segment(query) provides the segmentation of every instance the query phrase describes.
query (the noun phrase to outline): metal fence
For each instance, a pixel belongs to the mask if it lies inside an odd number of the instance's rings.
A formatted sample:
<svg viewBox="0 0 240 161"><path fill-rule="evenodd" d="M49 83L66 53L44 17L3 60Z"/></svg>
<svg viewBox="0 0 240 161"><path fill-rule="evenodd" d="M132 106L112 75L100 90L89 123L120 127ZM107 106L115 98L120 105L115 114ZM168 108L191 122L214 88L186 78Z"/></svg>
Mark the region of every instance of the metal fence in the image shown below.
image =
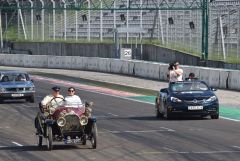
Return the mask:
<svg viewBox="0 0 240 161"><path fill-rule="evenodd" d="M8 40L47 41L89 42L100 43L114 43L117 30L120 43L151 43L201 56L203 51L203 39L208 35L209 59L229 61L232 62L240 62L240 0L217 0L209 2L209 12L207 16L209 16L207 35L203 34L203 28L205 24L203 20L203 16L204 2L208 4L206 0L84 0L6 0L6 5L1 12L2 17L3 39Z"/></svg>

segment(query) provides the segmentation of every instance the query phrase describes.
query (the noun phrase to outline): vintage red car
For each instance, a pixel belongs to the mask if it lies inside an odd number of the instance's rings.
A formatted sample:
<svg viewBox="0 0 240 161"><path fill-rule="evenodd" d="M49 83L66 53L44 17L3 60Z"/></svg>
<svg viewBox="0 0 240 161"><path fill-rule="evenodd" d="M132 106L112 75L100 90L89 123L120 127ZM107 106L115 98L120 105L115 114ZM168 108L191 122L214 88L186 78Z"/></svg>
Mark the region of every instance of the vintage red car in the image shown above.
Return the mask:
<svg viewBox="0 0 240 161"><path fill-rule="evenodd" d="M53 146L53 142L62 142L65 144L79 144L86 145L86 141L90 139L93 148L95 149L97 146L97 135L98 137L97 129L96 118L92 116L92 103L78 104L68 104L63 100L61 104L57 108L53 108L50 106L42 107L40 106L41 111L36 118L35 122L35 126L37 131L38 141L38 146L42 146L43 137L47 139L47 146L48 150L52 150ZM54 101L55 97L54 99L51 101Z"/></svg>

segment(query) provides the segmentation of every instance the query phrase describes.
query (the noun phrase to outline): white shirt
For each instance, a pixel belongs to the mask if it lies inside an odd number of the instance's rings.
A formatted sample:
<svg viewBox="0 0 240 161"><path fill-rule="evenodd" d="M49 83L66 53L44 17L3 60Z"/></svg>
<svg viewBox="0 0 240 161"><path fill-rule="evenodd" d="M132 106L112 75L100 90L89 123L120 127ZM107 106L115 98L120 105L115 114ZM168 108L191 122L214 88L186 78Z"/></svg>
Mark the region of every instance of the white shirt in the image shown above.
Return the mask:
<svg viewBox="0 0 240 161"><path fill-rule="evenodd" d="M82 104L82 102L79 96L75 95L71 96L66 96L65 99L67 105L73 105L77 106Z"/></svg>
<svg viewBox="0 0 240 161"><path fill-rule="evenodd" d="M56 108L63 103L63 101L64 97L61 95L56 96L61 98L57 98L53 99L55 97L52 95L48 95L46 96L45 96L43 100L41 102L42 105L45 106L49 103L51 103L51 105L50 106L54 108Z"/></svg>
<svg viewBox="0 0 240 161"><path fill-rule="evenodd" d="M181 69L177 69L175 70L170 70L169 73L169 82L183 81L183 70ZM177 74L176 71L179 73L181 74L179 75Z"/></svg>

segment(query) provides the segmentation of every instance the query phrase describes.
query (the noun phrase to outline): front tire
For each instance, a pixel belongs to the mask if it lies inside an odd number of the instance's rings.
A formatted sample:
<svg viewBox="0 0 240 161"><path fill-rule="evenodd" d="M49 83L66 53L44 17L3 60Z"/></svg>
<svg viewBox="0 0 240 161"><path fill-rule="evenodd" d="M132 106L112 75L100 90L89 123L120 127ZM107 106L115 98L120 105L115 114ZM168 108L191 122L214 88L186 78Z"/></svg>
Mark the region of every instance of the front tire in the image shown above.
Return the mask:
<svg viewBox="0 0 240 161"><path fill-rule="evenodd" d="M91 141L93 150L94 149L96 149L97 145L97 140L98 136L97 127L96 123L93 123L92 128L92 136Z"/></svg>
<svg viewBox="0 0 240 161"><path fill-rule="evenodd" d="M214 114L216 115L211 115L211 119L219 119L219 114Z"/></svg>
<svg viewBox="0 0 240 161"><path fill-rule="evenodd" d="M38 147L42 147L42 143L43 137L38 135Z"/></svg>
<svg viewBox="0 0 240 161"><path fill-rule="evenodd" d="M31 96L27 98L26 101L32 103L36 102L35 101L35 100L34 96Z"/></svg>
<svg viewBox="0 0 240 161"><path fill-rule="evenodd" d="M49 126L47 128L47 135L48 133L47 142L47 148L50 152L52 150L53 146L52 142L53 142L52 132L52 128L53 127Z"/></svg>

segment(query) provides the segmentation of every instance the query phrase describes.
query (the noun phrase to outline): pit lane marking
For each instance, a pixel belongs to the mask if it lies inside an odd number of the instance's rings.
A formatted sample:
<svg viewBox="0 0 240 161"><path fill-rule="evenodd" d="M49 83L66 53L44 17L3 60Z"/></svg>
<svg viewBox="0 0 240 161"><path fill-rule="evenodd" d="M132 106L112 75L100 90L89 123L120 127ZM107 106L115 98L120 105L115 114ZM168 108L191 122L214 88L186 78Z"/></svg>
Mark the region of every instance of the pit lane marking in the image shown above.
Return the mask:
<svg viewBox="0 0 240 161"><path fill-rule="evenodd" d="M23 146L23 145L13 141L12 143L18 146Z"/></svg>

